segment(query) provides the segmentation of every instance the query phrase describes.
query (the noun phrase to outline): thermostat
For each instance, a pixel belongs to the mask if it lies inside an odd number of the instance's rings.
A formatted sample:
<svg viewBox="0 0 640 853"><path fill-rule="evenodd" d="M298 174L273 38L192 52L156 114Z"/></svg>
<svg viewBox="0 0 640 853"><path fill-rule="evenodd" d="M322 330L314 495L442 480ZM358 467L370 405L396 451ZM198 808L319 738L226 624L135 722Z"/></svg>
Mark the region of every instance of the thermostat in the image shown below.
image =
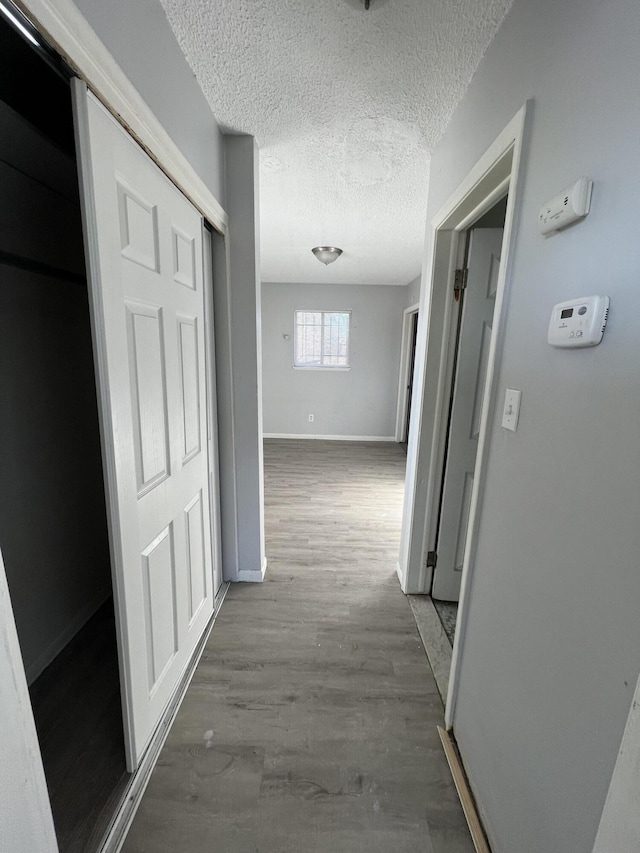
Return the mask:
<svg viewBox="0 0 640 853"><path fill-rule="evenodd" d="M540 231L544 234L550 234L562 229L576 221L585 217L589 213L593 183L589 178L584 176L543 205L539 213L538 222Z"/></svg>
<svg viewBox="0 0 640 853"><path fill-rule="evenodd" d="M553 309L548 332L548 344L557 347L586 347L598 345L602 339L608 318L609 308L609 297L603 296L591 296L557 304Z"/></svg>

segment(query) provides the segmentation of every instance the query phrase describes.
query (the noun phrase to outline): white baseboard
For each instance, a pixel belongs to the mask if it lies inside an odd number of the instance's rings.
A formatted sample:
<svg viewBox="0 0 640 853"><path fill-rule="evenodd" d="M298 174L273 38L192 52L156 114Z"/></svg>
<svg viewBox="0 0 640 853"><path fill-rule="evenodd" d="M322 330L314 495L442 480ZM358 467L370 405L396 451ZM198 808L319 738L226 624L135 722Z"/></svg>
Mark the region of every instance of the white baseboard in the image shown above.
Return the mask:
<svg viewBox="0 0 640 853"><path fill-rule="evenodd" d="M266 557L263 561L262 568L259 570L239 570L238 575L238 582L242 582L259 583L263 581L266 573L267 563Z"/></svg>
<svg viewBox="0 0 640 853"><path fill-rule="evenodd" d="M292 434L270 433L264 433L262 438L269 439L296 439L319 440L330 440L360 442L390 442L395 443L395 436L373 436L351 435L344 435Z"/></svg>
<svg viewBox="0 0 640 853"><path fill-rule="evenodd" d="M64 630L57 636L37 658L25 667L25 671L28 685L31 685L97 611L107 599L111 593L111 588L103 590L66 625Z"/></svg>

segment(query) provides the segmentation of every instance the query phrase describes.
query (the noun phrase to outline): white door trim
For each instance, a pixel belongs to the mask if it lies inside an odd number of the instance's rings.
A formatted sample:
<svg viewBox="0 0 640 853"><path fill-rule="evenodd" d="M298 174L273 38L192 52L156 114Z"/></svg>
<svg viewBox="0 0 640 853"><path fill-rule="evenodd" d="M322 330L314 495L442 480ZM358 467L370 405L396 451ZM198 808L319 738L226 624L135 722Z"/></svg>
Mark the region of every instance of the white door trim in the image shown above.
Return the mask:
<svg viewBox="0 0 640 853"><path fill-rule="evenodd" d="M16 0L17 4L51 45L56 49L116 118L146 151L156 163L212 225L223 234L227 232L228 222L227 214L159 121L82 14L71 0Z"/></svg>
<svg viewBox="0 0 640 853"><path fill-rule="evenodd" d="M453 723L475 553L477 543L488 449L488 428L496 400L496 364L504 333L507 283L510 279L515 220L520 201L521 158L527 107L525 103L476 164L432 221L427 238L426 256L431 258L428 291L423 281L417 350L416 355L416 386L421 392L408 447L407 472L399 570L402 587L405 592L428 593L432 572L426 568L426 555L435 540L442 466L444 410L447 384L451 299L447 296L454 279L460 235L508 190L509 194L505 222L503 253L496 298L495 323L489 354L476 467L462 577L462 584L445 719L448 729Z"/></svg>
<svg viewBox="0 0 640 853"><path fill-rule="evenodd" d="M628 716L599 824L598 830L592 853L608 853L615 850L621 851L637 849L640 835L640 817L637 806L640 790L640 777L638 773L640 762L640 679L639 677Z"/></svg>
<svg viewBox="0 0 640 853"><path fill-rule="evenodd" d="M404 426L406 422L406 412L408 393L407 387L410 368L410 345L412 316L418 313L419 304L417 303L404 310L403 315L399 377L395 434L395 442L403 441Z"/></svg>
<svg viewBox="0 0 640 853"><path fill-rule="evenodd" d="M3 717L3 745L0 749L0 788L3 792L1 807L7 810L3 816L3 836L6 849L23 850L37 850L43 853L57 853L58 849L47 787L35 725L2 556L0 551L0 705Z"/></svg>

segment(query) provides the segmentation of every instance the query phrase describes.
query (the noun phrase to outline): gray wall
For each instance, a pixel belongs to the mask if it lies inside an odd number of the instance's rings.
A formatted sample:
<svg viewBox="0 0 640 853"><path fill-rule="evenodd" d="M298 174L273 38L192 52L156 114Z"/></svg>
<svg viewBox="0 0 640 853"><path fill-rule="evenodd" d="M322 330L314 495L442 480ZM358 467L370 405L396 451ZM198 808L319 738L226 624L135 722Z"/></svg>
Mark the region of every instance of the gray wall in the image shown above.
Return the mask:
<svg viewBox="0 0 640 853"><path fill-rule="evenodd" d="M591 850L640 667L640 590L638 513L640 490L640 381L637 319L640 314L640 242L637 238L637 200L640 196L637 99L640 8L636 0L569 0L565 2L516 0L433 156L427 220L431 220L476 161L528 97L534 97L524 151L526 163L516 229L505 341L498 363L499 406L506 386L523 390L518 432L504 432L494 411L489 426L489 457L454 730L496 853L582 852ZM556 302L597 292L611 296L610 322L600 347L574 351L553 349L545 342L550 313ZM592 208L587 220L547 240L537 231L536 218L541 204L583 174L595 179Z"/></svg>
<svg viewBox="0 0 640 853"><path fill-rule="evenodd" d="M410 307L419 304L421 284L421 276L419 276L407 284L405 290L406 295L405 300L405 307Z"/></svg>
<svg viewBox="0 0 640 853"><path fill-rule="evenodd" d="M221 470L232 466L235 489L235 506L231 511L237 514L237 561L235 565L224 564L224 580L258 580L265 563L262 425L262 398L260 352L261 292L259 274L259 200L258 149L253 137L244 135L225 135L227 206L229 225L228 255L230 275L225 294L220 293L220 279L214 286L217 297L216 308L227 312L229 322L228 351L216 352L219 369L230 368L229 406L225 404L221 413L220 432ZM226 496L222 503L222 517L223 531L229 528ZM223 346L226 338L222 332L219 339Z"/></svg>
<svg viewBox="0 0 640 853"><path fill-rule="evenodd" d="M78 7L174 141L223 207L225 206L223 141L221 132L201 89L178 44L159 0L74 0Z"/></svg>
<svg viewBox="0 0 640 853"><path fill-rule="evenodd" d="M394 437L403 310L405 306L406 287L349 285L310 285L266 282L262 287L263 385L264 429L265 434ZM295 309L351 310L350 371L328 371L293 370L294 314ZM308 421L309 412L315 415L313 424Z"/></svg>
<svg viewBox="0 0 640 853"><path fill-rule="evenodd" d="M26 672L30 682L37 676L108 596L111 584L93 360L75 163L5 106L0 104L0 229L0 249L20 259L17 263L38 262L61 270L34 272L9 263L0 263L0 469L0 539Z"/></svg>

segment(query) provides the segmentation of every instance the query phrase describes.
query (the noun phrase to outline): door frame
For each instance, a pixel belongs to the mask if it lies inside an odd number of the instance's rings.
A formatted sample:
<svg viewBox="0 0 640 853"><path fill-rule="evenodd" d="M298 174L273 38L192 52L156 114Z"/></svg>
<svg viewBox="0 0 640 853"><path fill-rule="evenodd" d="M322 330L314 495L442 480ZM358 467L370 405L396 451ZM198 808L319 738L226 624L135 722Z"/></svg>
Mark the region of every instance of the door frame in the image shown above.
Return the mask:
<svg viewBox="0 0 640 853"><path fill-rule="evenodd" d="M404 436L404 428L407 421L408 381L410 373L411 339L412 325L415 315L419 313L419 302L403 310L403 317L399 378L395 433L395 442L408 442L408 432Z"/></svg>
<svg viewBox="0 0 640 853"><path fill-rule="evenodd" d="M451 317L453 309L451 295L463 233L508 192L508 201L504 226L503 251L497 291L493 333L490 347L476 463L476 474L472 494L462 578L461 593L446 707L445 722L448 729L452 727L481 514L483 489L488 457L488 434L497 398L497 362L505 332L507 299L523 168L523 151L528 103L525 103L478 161L432 220L427 233L426 254L431 260L428 276L423 275L419 319L415 387L420 389L415 408L413 428L409 437L407 471L398 574L404 593L427 593L430 587L433 572L425 565L436 536L446 430L446 402L450 383Z"/></svg>

